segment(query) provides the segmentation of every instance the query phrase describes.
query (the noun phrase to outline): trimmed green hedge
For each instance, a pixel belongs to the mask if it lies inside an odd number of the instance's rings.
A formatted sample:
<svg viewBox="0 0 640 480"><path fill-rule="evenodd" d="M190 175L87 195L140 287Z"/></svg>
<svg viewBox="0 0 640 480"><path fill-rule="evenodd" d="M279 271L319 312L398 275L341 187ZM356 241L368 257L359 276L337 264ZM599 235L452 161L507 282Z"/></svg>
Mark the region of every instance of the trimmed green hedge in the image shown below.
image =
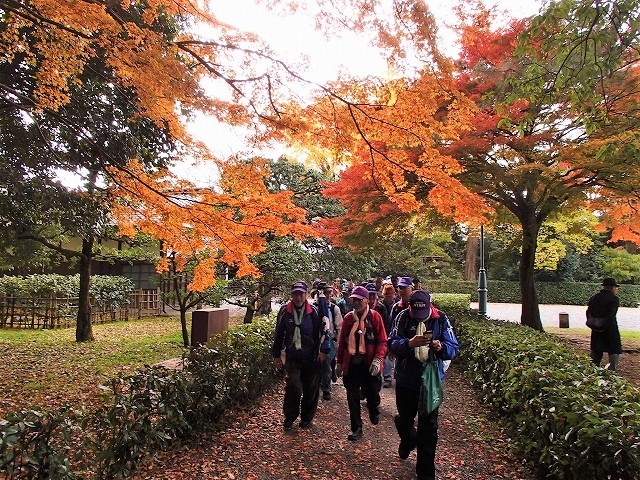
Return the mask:
<svg viewBox="0 0 640 480"><path fill-rule="evenodd" d="M631 480L640 478L640 391L612 372L595 367L586 355L548 335L513 323L477 319L469 314L463 319L458 318L456 330L461 346L461 359L473 383L480 391L483 398L504 420L515 443L515 449L550 478L594 480L605 479Z"/></svg>
<svg viewBox="0 0 640 480"><path fill-rule="evenodd" d="M590 297L601 289L601 285L594 283L566 282L536 282L536 285L540 304L586 305ZM489 280L487 286L489 302L504 303L521 303L519 283L493 280ZM476 302L478 297L476 281L434 280L425 280L423 285L431 292L466 293ZM619 289L620 306L627 307L637 307L640 303L640 285L625 285Z"/></svg>
<svg viewBox="0 0 640 480"><path fill-rule="evenodd" d="M243 405L259 396L274 380L273 360L269 352L274 326L274 319L263 319L214 336L209 346L194 348L186 359L186 369L173 371L162 367L147 367L134 375L115 379L105 389L107 397L104 408L92 413L63 410L52 413L29 411L17 412L0 421L0 471L8 478L76 479L87 478L87 472L93 472L93 478L104 479L131 478L141 462L176 439L189 437L218 423L226 410Z"/></svg>
<svg viewBox="0 0 640 480"><path fill-rule="evenodd" d="M19 297L48 297L52 295L75 297L79 295L80 281L80 274L72 275L46 274L23 276L6 276L0 277L0 295ZM106 308L117 308L129 302L129 294L136 287L130 278L119 276L95 275L91 277L89 294L98 306Z"/></svg>

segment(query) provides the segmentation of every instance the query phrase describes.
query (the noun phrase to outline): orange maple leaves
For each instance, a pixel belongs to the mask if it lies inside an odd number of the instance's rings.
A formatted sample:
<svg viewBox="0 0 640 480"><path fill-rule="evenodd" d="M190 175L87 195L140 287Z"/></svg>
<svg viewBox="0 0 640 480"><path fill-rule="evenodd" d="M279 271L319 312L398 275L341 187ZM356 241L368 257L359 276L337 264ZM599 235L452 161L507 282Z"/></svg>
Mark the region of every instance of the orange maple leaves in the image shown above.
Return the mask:
<svg viewBox="0 0 640 480"><path fill-rule="evenodd" d="M221 179L219 190L196 188L165 171L146 173L139 163L133 160L126 170L111 172L115 182L110 192L118 199L113 212L118 221L122 234L130 236L138 230L145 231L161 241L166 252L175 255L177 268L181 270L188 260L198 259L190 289L201 291L215 283L215 269L218 262L238 266L238 276L258 274L250 258L266 248L266 233L280 236L289 235L299 238L311 235L313 231L305 222L305 210L295 206L291 201L292 192L288 191L273 194L268 192L263 181L269 171L266 161L255 160L251 162L234 161L221 165ZM157 266L161 272L169 268L166 259Z"/></svg>

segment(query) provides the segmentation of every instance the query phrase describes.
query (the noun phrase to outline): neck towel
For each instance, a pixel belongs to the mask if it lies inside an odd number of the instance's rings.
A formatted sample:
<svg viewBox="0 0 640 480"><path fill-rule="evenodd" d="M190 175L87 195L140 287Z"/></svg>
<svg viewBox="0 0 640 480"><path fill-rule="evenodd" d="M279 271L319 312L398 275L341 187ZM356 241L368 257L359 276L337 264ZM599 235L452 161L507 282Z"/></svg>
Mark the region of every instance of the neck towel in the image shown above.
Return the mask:
<svg viewBox="0 0 640 480"><path fill-rule="evenodd" d="M350 332L348 340L348 351L350 355L354 355L357 353L366 354L365 341L365 320L369 312L369 307L367 305L360 318L355 310L351 312L355 320ZM356 352L356 334L359 334L358 352Z"/></svg>
<svg viewBox="0 0 640 480"><path fill-rule="evenodd" d="M295 326L294 330L293 339L294 345L296 349L301 349L302 347L300 326L304 312L304 308L299 309L294 307L293 310L293 314Z"/></svg>

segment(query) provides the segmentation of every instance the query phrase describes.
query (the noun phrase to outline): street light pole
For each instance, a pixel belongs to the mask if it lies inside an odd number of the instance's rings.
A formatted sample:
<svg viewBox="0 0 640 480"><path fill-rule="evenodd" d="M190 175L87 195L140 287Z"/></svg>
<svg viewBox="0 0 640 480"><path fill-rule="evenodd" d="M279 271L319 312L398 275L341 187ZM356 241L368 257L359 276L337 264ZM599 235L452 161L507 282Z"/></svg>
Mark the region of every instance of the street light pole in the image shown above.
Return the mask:
<svg viewBox="0 0 640 480"><path fill-rule="evenodd" d="M479 306L478 311L478 315L482 316L486 316L487 312L487 284L486 273L484 263L484 227L482 224L481 228L480 249L480 263L478 283L478 302Z"/></svg>

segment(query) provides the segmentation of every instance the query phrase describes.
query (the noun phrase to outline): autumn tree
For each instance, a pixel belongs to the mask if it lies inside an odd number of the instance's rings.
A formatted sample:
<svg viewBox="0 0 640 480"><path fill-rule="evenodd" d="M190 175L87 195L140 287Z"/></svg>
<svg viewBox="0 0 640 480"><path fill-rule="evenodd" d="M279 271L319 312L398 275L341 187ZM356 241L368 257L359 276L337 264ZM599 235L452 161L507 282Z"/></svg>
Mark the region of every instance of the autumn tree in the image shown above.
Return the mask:
<svg viewBox="0 0 640 480"><path fill-rule="evenodd" d="M466 3L459 32L462 52L449 71L443 61L423 70L418 78L388 81L385 88L370 89L357 108L348 111L321 101L306 112L317 121L319 111L331 119L360 115L363 120L355 131L342 122L341 142L333 145L353 152L349 167L342 175L340 185L328 193L339 198L349 198L352 217L362 219L359 230L376 220L429 207L462 223L489 222L492 212L509 211L519 228L520 244L519 276L522 300L522 323L541 330L534 273L539 231L553 213L574 211L584 204L608 212L609 219L617 222L613 238L633 238L637 186L636 147L638 84L637 11L625 2L619 9L614 3L559 2L533 21L516 20L497 27L495 19L482 5L470 12ZM575 65L602 72L591 80L589 101L576 94L571 77L580 85L585 76ZM345 228L358 223L346 221L338 229L333 221L326 233L345 237ZM530 63L522 56L541 47ZM573 49L559 38L573 41Z"/></svg>
<svg viewBox="0 0 640 480"><path fill-rule="evenodd" d="M302 85L306 93L310 86L332 101L354 106L349 98L334 94L331 88L314 85L303 78L301 64L287 66L254 34L239 31L221 21L205 6L179 0L122 4L110 2L87 3L62 0L0 1L0 34L2 77L0 92L2 117L39 137L44 151L62 144L58 138L39 128L43 117L76 131L75 139L81 148L72 152L63 149L31 167L30 175L37 179L50 174L57 167L84 174L88 188L76 197L101 210L102 218L112 218L109 208L116 201L115 218L122 220L123 232L134 233L130 219L149 214L139 225L162 239L170 250L183 257L177 267L202 254L203 264L195 269L193 288L206 288L212 280L212 258L238 265L241 273L256 273L248 258L264 250L264 233L301 233L290 227L303 217L291 212L285 195L255 197L246 191L246 179L230 172L237 164L219 167L234 180L216 191L205 192L169 176L163 165L148 164L143 147L130 149L115 159L87 126L70 120L65 107L95 80L103 88L113 90L98 98L105 108L113 105L111 98L117 94L126 99L127 110L120 110L122 127L141 122L161 133L158 143L165 139L171 152L180 147L194 158L205 159L209 155L184 132L183 116L198 109L229 125L249 127L256 142L283 138L279 132L286 127L302 134L297 116L285 108L290 99L307 94L294 91L294 84ZM407 31L398 37L406 19L424 12L422 2L398 2L390 12L382 1L378 6L363 0L318 3L316 24L329 33L345 26L356 31L378 32L376 44L387 49L391 58L402 58L403 37L426 43L433 29ZM91 251L96 222L83 219L90 234L82 232L87 241L78 257L84 264ZM92 338L85 307L78 316L78 341ZM286 10L299 2L277 1L268 4ZM199 81L209 77L216 88L204 90ZM70 160L73 152L85 160ZM198 242L194 235L203 233L204 241ZM202 27L187 32L185 25ZM40 156L26 147L32 159ZM91 109L86 115L99 120ZM88 161L97 151L98 161ZM61 209L68 216L73 209ZM86 214L88 205L78 209ZM252 200L262 213L255 211Z"/></svg>

